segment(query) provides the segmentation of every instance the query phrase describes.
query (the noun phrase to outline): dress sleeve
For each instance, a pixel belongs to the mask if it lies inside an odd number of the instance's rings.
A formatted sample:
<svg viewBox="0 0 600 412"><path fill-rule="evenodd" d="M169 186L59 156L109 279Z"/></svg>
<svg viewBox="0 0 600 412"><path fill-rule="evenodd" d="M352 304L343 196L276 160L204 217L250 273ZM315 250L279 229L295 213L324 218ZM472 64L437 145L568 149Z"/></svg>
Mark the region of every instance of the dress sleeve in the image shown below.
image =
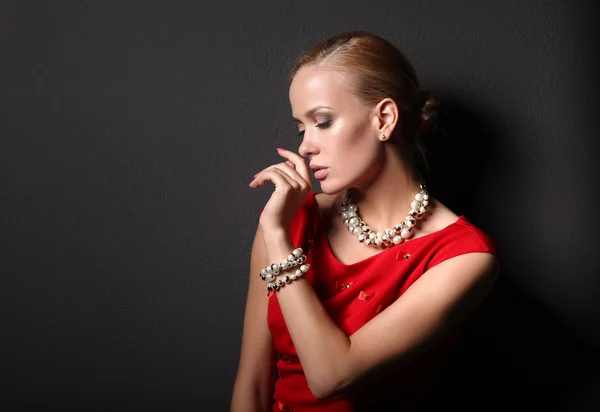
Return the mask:
<svg viewBox="0 0 600 412"><path fill-rule="evenodd" d="M455 232L450 236L441 239L434 251L430 256L425 268L427 270L450 258L469 253L490 253L498 257L499 255L497 248L493 241L481 230L476 227L468 225L461 225L460 229Z"/></svg>

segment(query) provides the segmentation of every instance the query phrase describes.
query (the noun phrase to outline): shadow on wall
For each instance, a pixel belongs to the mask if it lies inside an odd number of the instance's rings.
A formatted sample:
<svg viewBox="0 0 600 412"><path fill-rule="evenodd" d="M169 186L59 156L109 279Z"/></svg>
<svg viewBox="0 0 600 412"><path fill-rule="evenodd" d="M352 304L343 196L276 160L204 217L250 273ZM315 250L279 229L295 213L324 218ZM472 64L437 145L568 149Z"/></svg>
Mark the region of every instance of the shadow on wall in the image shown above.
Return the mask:
<svg viewBox="0 0 600 412"><path fill-rule="evenodd" d="M578 392L589 385L596 372L594 365L596 360L592 348L585 346L569 328L559 322L543 305L524 294L505 275L499 282L489 301L489 305L483 315L469 332L443 370L428 399L427 411L440 410L454 405L464 410L506 410L530 406L534 410L555 411L572 411L578 400Z"/></svg>
<svg viewBox="0 0 600 412"><path fill-rule="evenodd" d="M477 217L479 203L476 195L485 191L484 186L490 183L484 181L481 173L484 168L502 168L503 173L509 172L512 164L508 163L509 159L501 151L502 147L493 147L494 143L501 140L501 132L491 137L488 129L490 120L485 119L483 115L452 101L447 101L444 96L438 122L434 128L431 136L425 137L427 156L430 166L430 173L425 175L429 190L448 207L459 215L464 214L468 217ZM495 130L499 130L502 125L494 124Z"/></svg>
<svg viewBox="0 0 600 412"><path fill-rule="evenodd" d="M597 359L593 349L584 345L568 327L558 321L544 305L524 293L509 279L519 277L518 273L503 273L488 301L486 309L467 334L443 369L428 398L425 410L437 411L456 406L463 410L505 410L531 406L536 410L554 411L579 410L573 408L578 401L580 391L591 384L597 369ZM438 129L428 142L428 151L431 157L431 179L427 180L431 192L456 213L474 217L475 224L479 219L477 194L483 192L482 170L486 167L501 167L503 172L515 177L509 159L492 146L500 136L491 136L481 115L468 110L458 104L450 103L444 105ZM500 225L498 221L489 225Z"/></svg>

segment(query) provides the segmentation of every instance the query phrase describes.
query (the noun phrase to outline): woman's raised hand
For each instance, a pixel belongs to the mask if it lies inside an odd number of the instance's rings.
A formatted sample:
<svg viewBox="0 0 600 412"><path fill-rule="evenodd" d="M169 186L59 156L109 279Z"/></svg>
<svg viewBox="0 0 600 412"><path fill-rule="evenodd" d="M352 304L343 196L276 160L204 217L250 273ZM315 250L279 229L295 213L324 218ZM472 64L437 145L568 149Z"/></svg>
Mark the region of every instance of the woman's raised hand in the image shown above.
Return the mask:
<svg viewBox="0 0 600 412"><path fill-rule="evenodd" d="M256 174L249 186L256 189L270 181L276 186L270 198L266 204L260 218L260 224L263 230L276 230L281 229L288 231L293 218L301 206L312 189L311 181L308 167L302 157L295 153L287 150L277 148L279 155L287 160L284 162L272 165Z"/></svg>

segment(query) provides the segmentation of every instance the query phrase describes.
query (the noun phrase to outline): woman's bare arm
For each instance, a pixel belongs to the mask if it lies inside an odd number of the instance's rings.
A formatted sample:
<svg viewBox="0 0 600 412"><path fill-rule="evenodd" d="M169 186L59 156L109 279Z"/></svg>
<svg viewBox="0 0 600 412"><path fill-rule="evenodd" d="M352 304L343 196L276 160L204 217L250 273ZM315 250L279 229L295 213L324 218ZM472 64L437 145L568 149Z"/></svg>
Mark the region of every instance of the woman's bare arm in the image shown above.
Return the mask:
<svg viewBox="0 0 600 412"><path fill-rule="evenodd" d="M349 337L336 325L323 306L306 278L302 276L277 292L279 305L312 393L318 399L327 399L341 394L380 374L382 369L392 364L399 365L415 357L419 351L433 344L461 321L484 300L497 278L499 265L496 257L489 253L474 252L453 257L427 270L404 294ZM295 247L288 232L272 230L265 239L269 261L282 262Z"/></svg>
<svg viewBox="0 0 600 412"><path fill-rule="evenodd" d="M267 310L268 300L266 288L266 283L259 278L258 274L262 268L268 265L262 232L259 226L254 240L250 265L250 278L244 320L241 350L239 364L231 401L231 412L241 412L256 411L265 412L271 410L276 356L276 352L273 346L272 336L267 325Z"/></svg>

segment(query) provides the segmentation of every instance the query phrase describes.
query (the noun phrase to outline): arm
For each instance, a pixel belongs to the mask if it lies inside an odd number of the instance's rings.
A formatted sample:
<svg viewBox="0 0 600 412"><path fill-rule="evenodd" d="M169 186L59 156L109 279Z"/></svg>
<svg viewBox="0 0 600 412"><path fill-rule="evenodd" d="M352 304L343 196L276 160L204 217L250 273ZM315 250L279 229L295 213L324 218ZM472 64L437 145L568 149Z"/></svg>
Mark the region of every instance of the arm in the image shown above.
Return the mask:
<svg viewBox="0 0 600 412"><path fill-rule="evenodd" d="M483 301L495 283L499 266L495 257L488 253L469 253L446 260L424 273L402 296L348 338L326 312L308 282L302 277L281 289L278 293L278 301L313 395L320 399L336 396L380 375L390 367L405 363L436 342ZM268 250L269 262L281 262L294 247L288 234L280 230L270 232L265 238L265 246Z"/></svg>
<svg viewBox="0 0 600 412"><path fill-rule="evenodd" d="M240 359L232 396L230 411L235 412L259 411L264 412L271 410L273 390L272 388L275 369L276 352L273 347L272 336L267 325L267 309L268 299L266 295L265 283L258 276L260 269L268 264L261 230L259 226L253 243L250 267L250 277L244 321Z"/></svg>
<svg viewBox="0 0 600 412"><path fill-rule="evenodd" d="M335 324L324 308L307 280L303 276L283 288L278 292L278 302L310 388L315 397L323 399L335 396L379 375L387 369L405 363L440 339L450 329L457 325L483 301L493 286L498 275L499 264L494 256L488 253L468 253L447 260L435 266L422 275L402 296L349 337ZM279 154L289 161L269 167L257 174L249 186L255 188L263 185L270 181L275 184L275 190L266 205L261 216L261 225L264 236L264 245L268 259L267 264L282 262L295 247L291 241L289 230L291 220L310 188L310 177L307 166L301 157L291 151L279 150Z"/></svg>

